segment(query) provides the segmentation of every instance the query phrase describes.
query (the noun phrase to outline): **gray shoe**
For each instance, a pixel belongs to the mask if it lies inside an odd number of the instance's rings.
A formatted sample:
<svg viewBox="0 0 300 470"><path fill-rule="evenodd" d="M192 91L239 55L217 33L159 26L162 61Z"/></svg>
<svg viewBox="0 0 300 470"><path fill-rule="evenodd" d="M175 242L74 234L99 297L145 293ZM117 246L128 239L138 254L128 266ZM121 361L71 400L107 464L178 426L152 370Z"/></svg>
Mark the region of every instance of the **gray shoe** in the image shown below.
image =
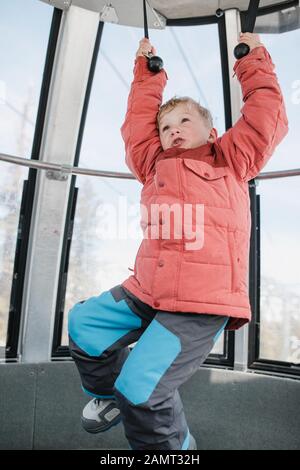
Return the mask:
<svg viewBox="0 0 300 470"><path fill-rule="evenodd" d="M197 450L197 444L194 437L190 434L190 438L188 450Z"/></svg>
<svg viewBox="0 0 300 470"><path fill-rule="evenodd" d="M116 404L116 401L112 399L102 399L94 398L85 406L82 413L81 422L82 425L85 430L90 433L96 433L103 432L107 430L121 421L120 411Z"/></svg>

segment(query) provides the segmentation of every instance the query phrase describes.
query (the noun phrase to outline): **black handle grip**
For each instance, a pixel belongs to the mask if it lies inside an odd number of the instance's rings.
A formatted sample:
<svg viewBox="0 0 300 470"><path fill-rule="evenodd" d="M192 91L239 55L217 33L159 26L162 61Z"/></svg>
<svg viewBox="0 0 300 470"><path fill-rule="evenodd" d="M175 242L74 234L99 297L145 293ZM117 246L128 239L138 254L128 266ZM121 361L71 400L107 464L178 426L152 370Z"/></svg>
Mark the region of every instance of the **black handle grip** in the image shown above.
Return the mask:
<svg viewBox="0 0 300 470"><path fill-rule="evenodd" d="M148 68L151 72L158 73L163 68L164 64L163 65L163 60L158 56L153 55L150 53L147 58L148 60Z"/></svg>
<svg viewBox="0 0 300 470"><path fill-rule="evenodd" d="M250 47L245 43L239 43L234 49L234 55L236 59L240 59L245 56L250 52Z"/></svg>
<svg viewBox="0 0 300 470"><path fill-rule="evenodd" d="M242 31L245 32L251 32L251 34L254 30L257 15L259 7L260 0L250 0L247 12L245 24L243 26ZM234 49L234 55L236 59L240 59L245 56L249 54L250 50L249 46L247 44L243 43L239 43Z"/></svg>

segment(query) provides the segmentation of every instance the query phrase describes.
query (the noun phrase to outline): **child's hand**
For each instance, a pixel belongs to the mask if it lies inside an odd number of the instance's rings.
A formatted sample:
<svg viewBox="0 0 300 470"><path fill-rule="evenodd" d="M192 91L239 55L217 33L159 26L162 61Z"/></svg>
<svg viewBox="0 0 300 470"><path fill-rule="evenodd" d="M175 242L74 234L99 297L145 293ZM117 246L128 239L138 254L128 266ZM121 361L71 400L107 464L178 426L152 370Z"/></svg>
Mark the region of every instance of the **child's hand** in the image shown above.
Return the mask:
<svg viewBox="0 0 300 470"><path fill-rule="evenodd" d="M258 34L251 33L247 32L244 33L240 33L239 43L244 43L248 45L250 49L250 52L257 47L264 45L260 42L260 38Z"/></svg>
<svg viewBox="0 0 300 470"><path fill-rule="evenodd" d="M139 48L136 53L136 58L140 56L148 56L149 52L153 54L154 55L156 55L156 50L151 44L149 40L150 39L144 38L140 41L139 45L140 44Z"/></svg>

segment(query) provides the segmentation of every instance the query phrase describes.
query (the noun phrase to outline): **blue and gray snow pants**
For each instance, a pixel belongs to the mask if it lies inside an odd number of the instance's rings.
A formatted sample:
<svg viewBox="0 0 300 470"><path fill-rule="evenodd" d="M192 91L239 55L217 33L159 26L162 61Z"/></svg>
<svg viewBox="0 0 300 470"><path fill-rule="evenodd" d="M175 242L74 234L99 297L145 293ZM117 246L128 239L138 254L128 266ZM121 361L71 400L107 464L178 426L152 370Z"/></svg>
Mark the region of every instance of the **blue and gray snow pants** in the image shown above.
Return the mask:
<svg viewBox="0 0 300 470"><path fill-rule="evenodd" d="M205 360L228 321L228 317L219 315L171 312L157 310L142 302L119 284L111 289L77 304L69 312L69 331L70 351L80 373L83 390L92 397L107 398L114 397L120 410L126 436L132 450L186 450L189 446L189 432L178 387L190 378ZM137 342L131 351L127 346Z"/></svg>

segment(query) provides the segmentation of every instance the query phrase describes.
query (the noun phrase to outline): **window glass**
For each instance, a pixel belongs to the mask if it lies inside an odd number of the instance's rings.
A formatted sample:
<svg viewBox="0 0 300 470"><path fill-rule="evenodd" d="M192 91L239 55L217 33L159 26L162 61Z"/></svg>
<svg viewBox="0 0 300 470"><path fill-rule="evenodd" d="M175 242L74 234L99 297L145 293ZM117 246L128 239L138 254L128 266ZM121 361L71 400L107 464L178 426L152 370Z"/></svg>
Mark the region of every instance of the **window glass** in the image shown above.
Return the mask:
<svg viewBox="0 0 300 470"><path fill-rule="evenodd" d="M35 0L12 0L0 2L0 61L1 65L0 76L0 153L6 153L30 158L42 79L49 34L52 18L53 8ZM6 163L0 162L0 347L5 345L15 251L23 182L27 178L28 172L26 168Z"/></svg>
<svg viewBox="0 0 300 470"><path fill-rule="evenodd" d="M300 123L300 57L299 53L300 33L300 29L280 34L260 34L261 40L267 48L272 58L284 98L286 107L289 124L289 133L277 148L273 155L262 171L272 171L299 168L298 158L296 150L298 146Z"/></svg>
<svg viewBox="0 0 300 470"><path fill-rule="evenodd" d="M124 145L120 131L126 112L128 94L133 77L133 71L135 55L143 34L141 29L105 23L103 32L86 121L79 165L103 170L128 171L124 156ZM151 43L157 48L157 54L163 58L168 79L163 98L163 103L175 95L180 96L190 96L198 101L204 106L209 108L214 119L214 124L220 134L224 132L224 114L222 80L217 26L215 24L195 27L172 27L162 31L150 30ZM209 49L198 46L204 43L210 43Z"/></svg>
<svg viewBox="0 0 300 470"><path fill-rule="evenodd" d="M260 195L261 217L261 278L260 301L260 358L300 363L300 251L299 247L300 231L300 219L298 215L300 211L300 177L285 178L259 181L258 191Z"/></svg>
<svg viewBox="0 0 300 470"><path fill-rule="evenodd" d="M261 210L261 277L260 300L260 358L273 360L300 363L300 357L300 263L300 252L298 244L300 229L299 219L300 177L287 178L259 181L258 192L261 196L260 200ZM279 34L260 34L261 40L267 48L272 58L278 78L284 97L289 123L289 133L278 147L269 161L262 171L269 171L293 169L299 167L297 156L298 140L300 124L300 59L298 51L298 46L300 39L300 29Z"/></svg>
<svg viewBox="0 0 300 470"><path fill-rule="evenodd" d="M76 302L86 299L92 296L96 296L122 282L131 275L134 265L135 254L142 239L141 231L139 227L140 219L140 212L139 197L141 185L135 180L103 178L79 176L75 187L79 187L70 256L64 314L64 320L62 340L62 344L66 345L68 341L67 332L67 313Z"/></svg>
<svg viewBox="0 0 300 470"><path fill-rule="evenodd" d="M0 2L0 61L1 65L0 78L0 148L1 152L28 158L30 157L33 139L43 72L53 9L44 3L34 0L11 0Z"/></svg>
<svg viewBox="0 0 300 470"><path fill-rule="evenodd" d="M218 354L223 355L224 353L224 332L223 332L218 339L215 344L212 350L211 349L211 354Z"/></svg>

